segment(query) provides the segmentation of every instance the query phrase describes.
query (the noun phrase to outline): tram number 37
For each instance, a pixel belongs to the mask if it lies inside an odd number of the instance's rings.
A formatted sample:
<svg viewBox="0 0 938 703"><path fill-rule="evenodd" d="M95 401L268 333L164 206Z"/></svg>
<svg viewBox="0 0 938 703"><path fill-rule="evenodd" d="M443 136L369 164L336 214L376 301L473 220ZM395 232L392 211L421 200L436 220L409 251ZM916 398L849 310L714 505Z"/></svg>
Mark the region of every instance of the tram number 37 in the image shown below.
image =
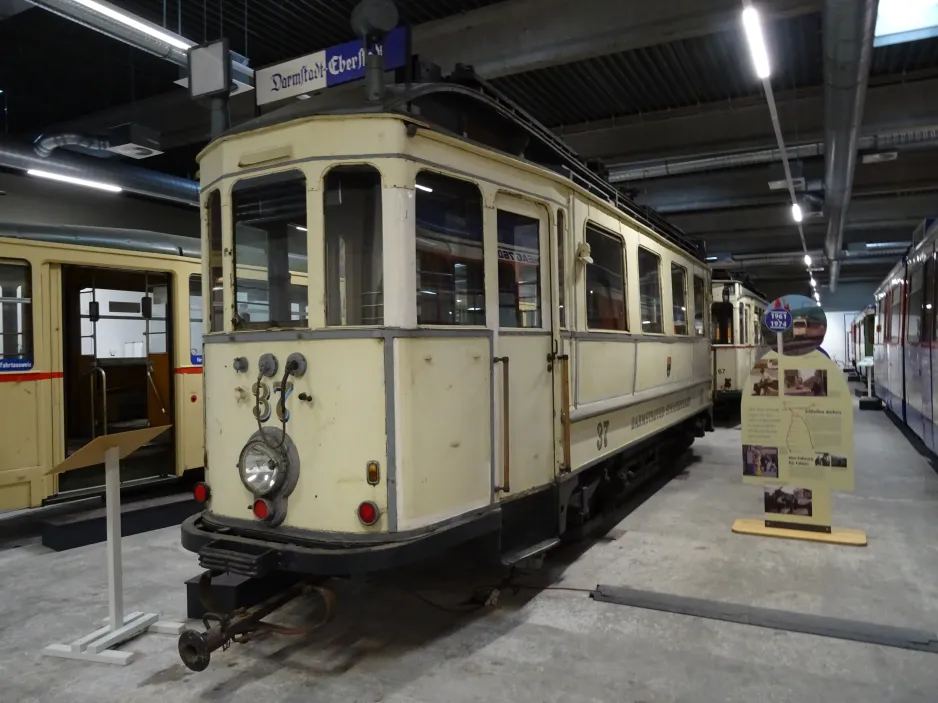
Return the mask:
<svg viewBox="0 0 938 703"><path fill-rule="evenodd" d="M603 421L598 423L597 424L597 449L600 450L608 446L608 435L609 421Z"/></svg>

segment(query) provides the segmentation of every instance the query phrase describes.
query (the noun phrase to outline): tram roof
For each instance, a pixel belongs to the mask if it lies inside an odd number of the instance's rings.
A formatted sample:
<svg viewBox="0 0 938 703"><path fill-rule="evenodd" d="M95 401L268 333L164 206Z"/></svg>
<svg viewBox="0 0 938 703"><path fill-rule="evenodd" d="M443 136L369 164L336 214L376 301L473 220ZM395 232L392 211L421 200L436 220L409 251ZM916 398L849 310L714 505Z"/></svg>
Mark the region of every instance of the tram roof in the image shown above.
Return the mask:
<svg viewBox="0 0 938 703"><path fill-rule="evenodd" d="M197 259L201 257L201 245L198 239L177 235L145 230L64 225L50 225L27 223L12 223L0 222L0 238L9 238L35 242L44 242L77 246L105 248L146 253L185 257Z"/></svg>
<svg viewBox="0 0 938 703"><path fill-rule="evenodd" d="M299 100L234 127L219 137L233 136L298 120L322 115L395 113L428 123L435 129L526 161L564 176L691 255L703 261L704 251L678 228L665 220L652 209L639 205L623 194L605 178L603 170L585 162L554 133L486 82L467 69L460 69L448 80L386 85L382 100L370 102L360 84L325 92L305 100Z"/></svg>

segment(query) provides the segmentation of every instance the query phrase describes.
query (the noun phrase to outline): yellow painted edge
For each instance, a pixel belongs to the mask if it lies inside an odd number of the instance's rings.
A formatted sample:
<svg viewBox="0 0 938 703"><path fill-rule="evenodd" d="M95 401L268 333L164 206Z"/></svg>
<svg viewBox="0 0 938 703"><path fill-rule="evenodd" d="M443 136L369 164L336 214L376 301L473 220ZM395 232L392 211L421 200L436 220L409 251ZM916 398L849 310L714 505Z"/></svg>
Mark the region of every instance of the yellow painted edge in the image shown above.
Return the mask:
<svg viewBox="0 0 938 703"><path fill-rule="evenodd" d="M735 521L732 528L733 533L755 535L768 537L829 543L850 546L867 546L867 536L865 532L857 529L832 527L830 533L816 532L805 530L766 527L763 519L741 518Z"/></svg>

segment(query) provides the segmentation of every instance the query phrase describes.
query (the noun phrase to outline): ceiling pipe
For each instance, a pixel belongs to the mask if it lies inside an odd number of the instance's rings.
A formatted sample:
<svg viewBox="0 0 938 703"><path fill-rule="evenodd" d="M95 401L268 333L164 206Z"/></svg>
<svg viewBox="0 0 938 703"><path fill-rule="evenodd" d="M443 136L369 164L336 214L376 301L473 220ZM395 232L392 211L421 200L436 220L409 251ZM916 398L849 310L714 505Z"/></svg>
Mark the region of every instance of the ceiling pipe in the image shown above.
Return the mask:
<svg viewBox="0 0 938 703"><path fill-rule="evenodd" d="M707 171L776 163L781 160L780 149L775 148L741 152L692 155L675 159L651 160L609 166L609 180L614 183L645 180ZM860 137L857 142L857 150L862 151L911 151L938 147L938 125L903 130L883 132ZM809 142L787 147L786 151L790 159L801 159L825 156L825 146L824 142Z"/></svg>
<svg viewBox="0 0 938 703"><path fill-rule="evenodd" d="M837 262L841 255L846 217L851 197L859 138L871 61L878 0L825 0L823 8L823 20L825 132L825 202L828 209L828 228L825 241L825 254L832 261L829 284L830 292L835 292L841 266Z"/></svg>
<svg viewBox="0 0 938 703"><path fill-rule="evenodd" d="M107 151L110 146L108 140L74 133L63 133L39 137L34 144L34 150L41 157L45 159L52 155L54 150L61 147L75 146L92 151Z"/></svg>
<svg viewBox="0 0 938 703"><path fill-rule="evenodd" d="M13 141L0 140L0 166L25 172L31 169L49 171L62 175L116 185L129 192L148 197L190 206L199 206L199 186L198 182L136 167L69 153L59 152L47 158L39 157L32 148Z"/></svg>
<svg viewBox="0 0 938 703"><path fill-rule="evenodd" d="M743 270L755 267L767 267L776 266L804 268L804 251L795 251L778 254L754 255L745 255L735 256L731 261L722 261L710 262L710 268L724 270ZM839 265L883 264L894 263L907 252L908 245L904 244L895 248L887 248L868 251L857 251L845 252L843 260L830 262L830 266ZM822 266L827 263L821 251L809 251L815 265Z"/></svg>

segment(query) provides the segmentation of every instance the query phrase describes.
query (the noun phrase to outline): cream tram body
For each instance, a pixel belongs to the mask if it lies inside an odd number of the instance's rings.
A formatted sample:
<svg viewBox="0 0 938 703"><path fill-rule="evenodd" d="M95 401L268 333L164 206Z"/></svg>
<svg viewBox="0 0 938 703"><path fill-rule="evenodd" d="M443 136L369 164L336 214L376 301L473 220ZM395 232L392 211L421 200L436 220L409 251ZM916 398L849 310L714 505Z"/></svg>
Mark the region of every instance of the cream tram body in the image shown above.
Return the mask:
<svg viewBox="0 0 938 703"><path fill-rule="evenodd" d="M276 550L279 569L324 573L372 570L424 552L422 545L447 546L502 529L511 521L537 526L549 537L564 531L566 507L577 503L588 514L587 471L671 428L689 437L709 423L711 378L705 302L710 276L705 264L557 173L441 132L402 114L310 115L237 131L211 144L199 157L204 220L203 255L206 297L213 281L222 290L205 330L207 510L183 524L183 544L215 568L239 569L213 550ZM253 306L237 260L241 239L264 227L272 244L266 313ZM276 222L258 222L270 203L287 203ZM302 375L286 375L288 357L299 353L306 364ZM250 482L280 487L265 495L247 487ZM308 272L305 286L284 283ZM694 328L695 311L704 321Z"/></svg>
<svg viewBox="0 0 938 703"><path fill-rule="evenodd" d="M743 392L745 383L753 366L765 351L765 341L763 335L763 319L769 303L756 291L747 286L745 282L727 278L715 278L712 282L712 341L714 396L716 401L738 400Z"/></svg>
<svg viewBox="0 0 938 703"><path fill-rule="evenodd" d="M177 475L203 466L201 347L201 269L195 241L145 231L15 224L0 226L0 438L0 510L36 507L52 496L63 499L103 485L103 471L90 469L50 476L51 469L98 434L149 425L174 425L165 441L145 449L150 459L121 477L140 479ZM141 299L150 298L153 308L149 324L141 318ZM94 300L101 318L94 322L89 313Z"/></svg>

